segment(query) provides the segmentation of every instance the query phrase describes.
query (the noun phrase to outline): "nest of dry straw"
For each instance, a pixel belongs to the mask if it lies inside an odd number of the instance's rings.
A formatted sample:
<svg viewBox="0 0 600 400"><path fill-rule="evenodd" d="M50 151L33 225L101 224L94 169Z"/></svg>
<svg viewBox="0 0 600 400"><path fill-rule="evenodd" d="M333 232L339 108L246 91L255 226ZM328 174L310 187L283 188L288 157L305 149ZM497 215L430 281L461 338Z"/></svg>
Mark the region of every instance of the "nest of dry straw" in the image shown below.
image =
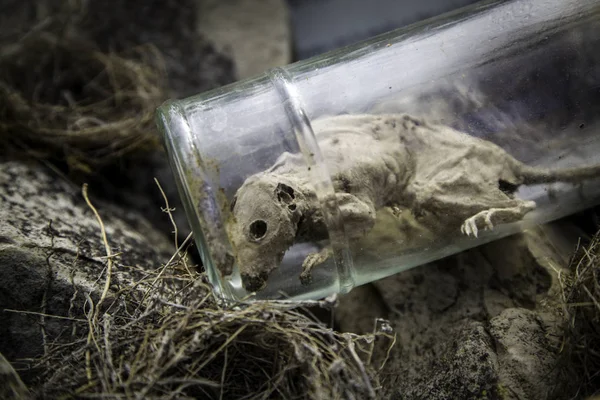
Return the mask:
<svg viewBox="0 0 600 400"><path fill-rule="evenodd" d="M90 172L96 167L104 166L127 154L159 147L153 119L156 108L164 98L164 75L160 56L150 47L139 47L122 54L101 52L74 28L75 24L61 14L47 19L24 34L0 43L0 146L43 158L59 159L73 169Z"/></svg>
<svg viewBox="0 0 600 400"><path fill-rule="evenodd" d="M117 268L101 217L89 199L84 185L83 196L98 220L107 255L102 293L84 293L83 309L75 313L77 292L72 297L68 315L56 317L68 320L63 337L45 345L45 354L32 369L37 372L31 387L36 398L177 399L193 398L214 399L375 399L380 388L378 374L384 366L387 357L374 357L377 343L379 352L387 346L387 355L394 342L389 326L383 321L370 336L335 332L303 309L307 306L333 307L333 301L303 302L268 302L240 303L223 307L216 300L204 273L198 273L190 266L188 253L181 251L191 236L180 245L175 241L178 250L160 269L127 272L125 268ZM167 213L171 216L171 210L165 197Z"/></svg>
<svg viewBox="0 0 600 400"><path fill-rule="evenodd" d="M589 245L580 249L572 265L571 275L562 277L561 282L563 286L563 311L566 321L560 360L562 372L565 376L565 382L570 382L558 398L583 398L600 395L600 231L591 240Z"/></svg>
<svg viewBox="0 0 600 400"><path fill-rule="evenodd" d="M74 332L80 332L70 343L52 346L46 356L39 361L39 384L35 390L38 398L122 398L167 399L199 398L210 399L353 399L376 398L379 386L377 371L384 365L376 366L372 358L375 342L388 341L389 335L383 331L361 336L336 332L302 312L302 305L280 302L241 304L223 309L215 301L204 275L190 274L188 268L182 266L186 258L180 258L112 297L108 295L102 308L89 298L86 304L86 318L72 321ZM320 302L321 306L332 306L326 302Z"/></svg>

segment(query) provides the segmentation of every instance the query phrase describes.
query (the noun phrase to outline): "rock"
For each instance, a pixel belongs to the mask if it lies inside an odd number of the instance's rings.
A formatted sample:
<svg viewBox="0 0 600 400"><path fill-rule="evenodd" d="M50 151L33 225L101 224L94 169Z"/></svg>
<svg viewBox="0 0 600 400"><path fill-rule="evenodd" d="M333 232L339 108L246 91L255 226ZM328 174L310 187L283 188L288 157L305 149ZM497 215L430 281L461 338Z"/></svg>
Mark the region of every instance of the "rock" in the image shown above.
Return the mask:
<svg viewBox="0 0 600 400"><path fill-rule="evenodd" d="M82 197L80 188L73 186L40 164L28 164L2 160L0 168L0 353L20 368L27 368L29 359L43 355L45 343L70 337L70 321L41 315L71 316L81 318L86 293L96 299L105 279L106 254L98 222ZM109 244L114 255L114 262L111 292L140 278L144 270L160 267L174 252L172 241L151 226L142 215L132 210L126 211L91 198L103 220Z"/></svg>
<svg viewBox="0 0 600 400"><path fill-rule="evenodd" d="M285 65L291 62L291 41L289 13L286 1L282 0L199 0L198 31L213 43L218 51L228 55L234 60L237 77L242 79L257 75L272 67Z"/></svg>
<svg viewBox="0 0 600 400"><path fill-rule="evenodd" d="M403 384L401 375L397 375L401 389L391 395L390 399L477 399L498 398L499 387L498 382L498 364L492 340L481 322L469 321L463 321L449 328L445 327L441 328L447 340L431 341L422 351L423 358L426 362L419 374L415 376L411 384Z"/></svg>
<svg viewBox="0 0 600 400"><path fill-rule="evenodd" d="M490 321L489 331L495 342L495 350L497 355L500 380L508 392L506 397L517 399L544 399L548 398L554 385L554 380L553 368L556 364L556 343L551 343L548 335L547 328L539 315L533 311L520 308L509 308Z"/></svg>
<svg viewBox="0 0 600 400"><path fill-rule="evenodd" d="M336 315L338 326L353 332L364 333L374 322L374 318L387 318L393 326L397 339L384 373L390 380L383 385L391 390L387 397L397 399L446 399L450 398L473 399L542 399L557 383L550 367L557 357L555 338L562 321L552 308L561 289L556 275L568 267L570 254L574 251L580 233L567 220L551 223L375 282L357 292L341 297Z"/></svg>

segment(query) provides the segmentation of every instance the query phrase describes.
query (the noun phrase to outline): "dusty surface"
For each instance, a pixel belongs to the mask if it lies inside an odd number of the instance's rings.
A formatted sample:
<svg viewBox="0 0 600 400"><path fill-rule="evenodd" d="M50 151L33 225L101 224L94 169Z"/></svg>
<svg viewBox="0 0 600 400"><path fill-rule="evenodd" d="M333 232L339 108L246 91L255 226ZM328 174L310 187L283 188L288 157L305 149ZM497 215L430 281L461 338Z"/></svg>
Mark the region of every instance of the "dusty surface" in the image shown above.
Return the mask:
<svg viewBox="0 0 600 400"><path fill-rule="evenodd" d="M82 197L80 188L69 184L40 164L27 165L17 162L3 160L0 164L0 310L0 352L8 359L35 357L43 354L45 343L67 334L68 320L43 318L39 315L8 312L4 309L67 316L81 316L85 292L96 298L104 282L106 262L104 246L98 222ZM132 281L131 276L143 277L143 270L156 268L168 260L174 251L172 241L151 226L140 213L132 210L126 211L96 200L96 206L103 218L115 262L112 289L116 290Z"/></svg>
<svg viewBox="0 0 600 400"><path fill-rule="evenodd" d="M425 265L362 287L341 299L336 319L341 329L359 332L372 331L375 317L389 318L397 334L397 343L385 374L392 399L440 399L453 398L476 399L545 399L555 387L554 367L558 358L558 321L552 307L560 291L556 273L567 270L570 255L575 249L580 232L568 222L557 222Z"/></svg>

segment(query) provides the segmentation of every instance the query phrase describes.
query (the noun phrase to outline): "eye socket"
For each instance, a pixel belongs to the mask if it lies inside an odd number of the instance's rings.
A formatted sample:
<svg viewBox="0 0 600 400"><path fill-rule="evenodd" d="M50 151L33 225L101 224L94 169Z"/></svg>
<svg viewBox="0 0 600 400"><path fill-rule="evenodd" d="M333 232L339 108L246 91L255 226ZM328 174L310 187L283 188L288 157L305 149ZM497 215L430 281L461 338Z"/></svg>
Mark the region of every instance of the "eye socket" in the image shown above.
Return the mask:
<svg viewBox="0 0 600 400"><path fill-rule="evenodd" d="M261 220L257 220L253 222L252 222L249 227L249 232L251 239L256 240L258 240L257 241L261 239L266 235L267 231L267 224L265 221Z"/></svg>
<svg viewBox="0 0 600 400"><path fill-rule="evenodd" d="M276 188L276 192L278 200L281 202L288 204L292 202L295 198L295 196L293 188L282 183L279 183Z"/></svg>

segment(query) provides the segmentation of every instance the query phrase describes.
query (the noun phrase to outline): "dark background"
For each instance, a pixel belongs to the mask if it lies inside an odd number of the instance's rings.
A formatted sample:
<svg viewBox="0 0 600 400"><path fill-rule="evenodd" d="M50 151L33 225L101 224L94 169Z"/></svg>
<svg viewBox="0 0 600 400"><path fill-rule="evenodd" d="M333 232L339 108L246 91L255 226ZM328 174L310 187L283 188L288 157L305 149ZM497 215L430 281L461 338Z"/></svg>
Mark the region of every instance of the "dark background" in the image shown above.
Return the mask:
<svg viewBox="0 0 600 400"><path fill-rule="evenodd" d="M293 42L296 59L304 59L343 46L354 43L391 30L471 4L477 2L473 0L358 0L287 0L290 8Z"/></svg>

